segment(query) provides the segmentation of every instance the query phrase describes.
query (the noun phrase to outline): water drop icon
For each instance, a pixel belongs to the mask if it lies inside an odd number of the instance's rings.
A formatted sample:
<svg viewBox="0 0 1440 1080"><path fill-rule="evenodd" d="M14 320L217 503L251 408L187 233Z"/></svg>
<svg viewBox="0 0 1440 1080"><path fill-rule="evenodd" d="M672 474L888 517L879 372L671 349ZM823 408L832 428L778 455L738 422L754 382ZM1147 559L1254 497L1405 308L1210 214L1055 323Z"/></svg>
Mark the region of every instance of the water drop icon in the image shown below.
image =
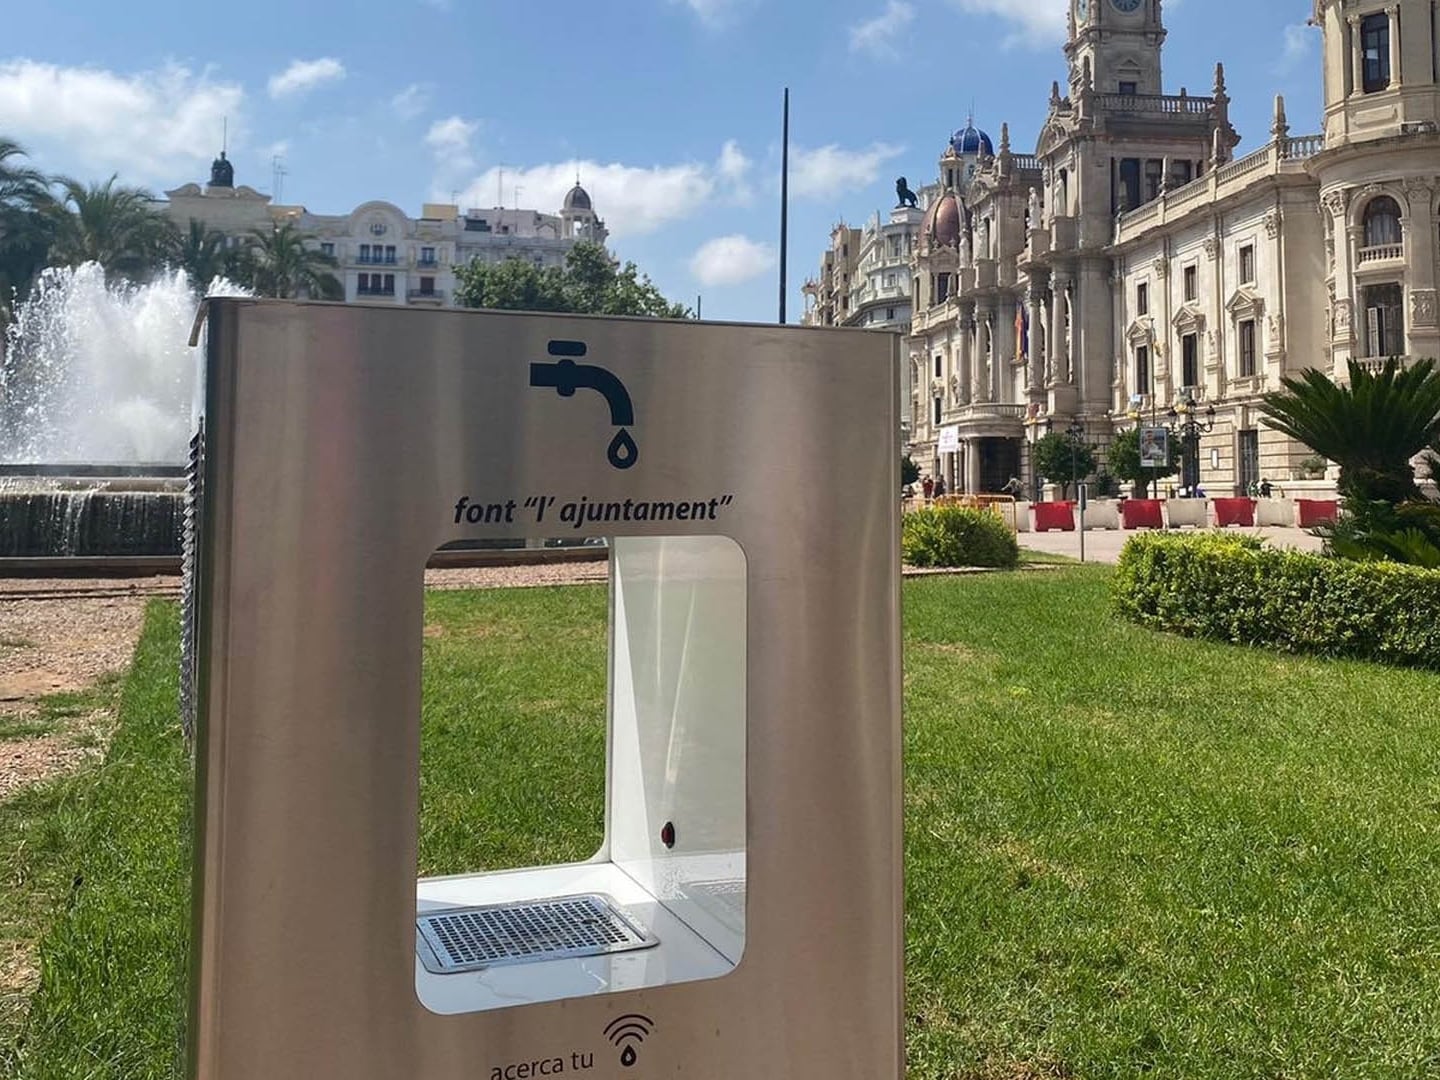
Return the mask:
<svg viewBox="0 0 1440 1080"><path fill-rule="evenodd" d="M620 1061L622 1065L628 1068L634 1065L637 1059L636 1052L632 1046L628 1045L624 1047L620 1056Z"/></svg>
<svg viewBox="0 0 1440 1080"><path fill-rule="evenodd" d="M607 452L607 457L612 466L618 469L627 469L635 464L638 457L638 447L626 428L621 427L609 445Z"/></svg>

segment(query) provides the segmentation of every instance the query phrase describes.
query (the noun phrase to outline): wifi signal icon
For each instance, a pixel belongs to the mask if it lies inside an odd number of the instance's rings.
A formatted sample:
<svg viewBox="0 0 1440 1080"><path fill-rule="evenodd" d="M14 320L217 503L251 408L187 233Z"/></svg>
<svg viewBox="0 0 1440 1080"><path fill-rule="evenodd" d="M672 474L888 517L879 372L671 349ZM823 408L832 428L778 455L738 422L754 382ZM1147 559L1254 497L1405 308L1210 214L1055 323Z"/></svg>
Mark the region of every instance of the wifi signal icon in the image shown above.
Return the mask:
<svg viewBox="0 0 1440 1080"><path fill-rule="evenodd" d="M614 1019L604 1030L604 1035L614 1046L621 1049L620 1063L627 1068L635 1065L637 1058L637 1048L653 1030L655 1025L653 1020L641 1014L627 1014Z"/></svg>

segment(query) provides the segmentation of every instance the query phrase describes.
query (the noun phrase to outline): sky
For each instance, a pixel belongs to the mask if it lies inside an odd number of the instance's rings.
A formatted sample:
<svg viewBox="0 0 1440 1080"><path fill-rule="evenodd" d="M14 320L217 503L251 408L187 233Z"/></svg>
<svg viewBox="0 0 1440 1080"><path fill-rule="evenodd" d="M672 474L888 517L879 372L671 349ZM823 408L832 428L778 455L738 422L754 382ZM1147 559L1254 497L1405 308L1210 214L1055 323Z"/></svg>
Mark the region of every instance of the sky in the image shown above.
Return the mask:
<svg viewBox="0 0 1440 1080"><path fill-rule="evenodd" d="M949 134L970 115L998 141L1001 123L1008 120L1016 152L1033 152L1054 78L1063 81L1064 0L549 0L538 6L477 0L248 0L244 5L165 0L7 4L0 53L0 135L20 140L43 171L96 181L112 175L157 192L205 178L226 130L237 181L271 194L279 159L283 200L322 213L344 213L368 199L387 199L415 217L424 201L459 202L463 207L522 206L553 212L578 174L611 231L611 250L640 266L670 298L692 305L702 295L705 318L773 322L778 306L779 180L782 88L791 89L789 317L799 318L802 280L813 274L836 221L857 225L894 204L894 178L904 174L913 189L934 179ZM1216 60L1225 62L1241 154L1267 141L1275 94L1284 93L1293 135L1320 131L1320 31L1306 26L1313 0L1167 0L1166 91L1209 94Z"/></svg>

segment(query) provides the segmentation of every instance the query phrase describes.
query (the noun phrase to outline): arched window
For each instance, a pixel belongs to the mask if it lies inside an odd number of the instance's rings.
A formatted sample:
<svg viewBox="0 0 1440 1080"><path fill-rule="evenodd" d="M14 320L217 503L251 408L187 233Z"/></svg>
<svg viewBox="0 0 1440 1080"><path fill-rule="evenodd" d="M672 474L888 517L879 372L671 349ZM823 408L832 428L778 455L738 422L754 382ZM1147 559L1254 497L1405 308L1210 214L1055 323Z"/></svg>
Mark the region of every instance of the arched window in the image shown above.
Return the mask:
<svg viewBox="0 0 1440 1080"><path fill-rule="evenodd" d="M1371 200L1365 208L1363 222L1363 247L1368 248L1397 245L1402 244L1401 214L1400 207L1391 196L1381 195Z"/></svg>

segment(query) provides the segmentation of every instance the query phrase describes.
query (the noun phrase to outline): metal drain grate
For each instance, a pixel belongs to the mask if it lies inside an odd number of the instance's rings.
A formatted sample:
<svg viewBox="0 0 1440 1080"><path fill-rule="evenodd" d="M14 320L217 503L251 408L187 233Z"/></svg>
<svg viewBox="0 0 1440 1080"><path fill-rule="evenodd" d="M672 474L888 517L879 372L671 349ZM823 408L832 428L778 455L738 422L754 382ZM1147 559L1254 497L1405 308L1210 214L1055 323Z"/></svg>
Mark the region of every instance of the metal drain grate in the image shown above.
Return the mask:
<svg viewBox="0 0 1440 1080"><path fill-rule="evenodd" d="M598 955L645 948L658 944L658 939L621 912L609 898L596 893L543 900L438 911L417 917L417 928L427 949L420 950L422 964L433 973L444 974L523 962Z"/></svg>

